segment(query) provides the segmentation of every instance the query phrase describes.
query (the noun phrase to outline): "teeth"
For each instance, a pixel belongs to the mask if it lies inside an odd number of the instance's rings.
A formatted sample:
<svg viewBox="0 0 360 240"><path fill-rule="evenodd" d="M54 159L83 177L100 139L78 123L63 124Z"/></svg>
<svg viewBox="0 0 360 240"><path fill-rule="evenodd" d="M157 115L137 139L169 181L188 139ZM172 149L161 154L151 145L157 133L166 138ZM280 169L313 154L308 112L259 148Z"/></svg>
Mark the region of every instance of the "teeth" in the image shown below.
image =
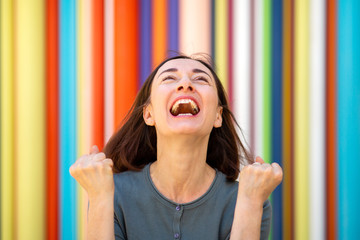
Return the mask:
<svg viewBox="0 0 360 240"><path fill-rule="evenodd" d="M199 109L197 105L193 100L189 99L179 99L179 100L175 102L171 109L171 113L174 115L181 115L178 112L179 108L181 104L190 104L192 109L192 113L181 113L182 115L186 114L187 115L193 115L198 113L199 111Z"/></svg>

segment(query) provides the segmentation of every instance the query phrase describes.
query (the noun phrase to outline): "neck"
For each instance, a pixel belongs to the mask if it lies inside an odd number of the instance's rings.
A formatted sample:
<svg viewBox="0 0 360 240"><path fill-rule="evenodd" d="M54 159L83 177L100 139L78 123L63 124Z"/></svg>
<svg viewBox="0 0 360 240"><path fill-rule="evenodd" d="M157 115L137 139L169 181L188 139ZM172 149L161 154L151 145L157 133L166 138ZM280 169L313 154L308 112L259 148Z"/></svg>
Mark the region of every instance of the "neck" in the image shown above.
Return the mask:
<svg viewBox="0 0 360 240"><path fill-rule="evenodd" d="M208 141L208 137L204 138L182 137L177 136L176 138L168 139L170 138L163 139L158 136L157 143L157 161L151 165L150 171L152 180L157 188L164 196L173 201L179 203L184 203L193 201L203 195L209 188L215 176L215 171L206 162L206 158Z"/></svg>

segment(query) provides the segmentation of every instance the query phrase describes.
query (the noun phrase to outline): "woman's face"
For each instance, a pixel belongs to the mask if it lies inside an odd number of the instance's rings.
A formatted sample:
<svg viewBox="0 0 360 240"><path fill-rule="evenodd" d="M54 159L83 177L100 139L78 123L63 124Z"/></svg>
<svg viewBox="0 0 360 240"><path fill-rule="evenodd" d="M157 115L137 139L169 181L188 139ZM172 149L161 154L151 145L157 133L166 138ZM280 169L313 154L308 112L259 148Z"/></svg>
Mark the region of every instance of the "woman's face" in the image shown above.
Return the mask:
<svg viewBox="0 0 360 240"><path fill-rule="evenodd" d="M153 80L151 90L150 103L144 109L143 116L147 125L155 126L158 135L168 136L176 134L191 134L201 136L205 136L210 134L213 127L220 127L222 123L222 107L218 106L218 96L215 81L210 70L200 62L190 59L175 59L167 62L160 67Z"/></svg>

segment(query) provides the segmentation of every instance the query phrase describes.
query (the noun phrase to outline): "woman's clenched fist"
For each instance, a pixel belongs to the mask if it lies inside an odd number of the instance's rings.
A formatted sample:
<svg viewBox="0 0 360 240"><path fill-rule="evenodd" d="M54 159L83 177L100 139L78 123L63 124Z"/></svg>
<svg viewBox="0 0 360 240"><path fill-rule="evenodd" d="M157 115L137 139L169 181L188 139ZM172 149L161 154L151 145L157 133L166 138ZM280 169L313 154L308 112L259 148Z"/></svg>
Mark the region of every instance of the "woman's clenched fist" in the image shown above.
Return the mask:
<svg viewBox="0 0 360 240"><path fill-rule="evenodd" d="M274 189L281 183L283 176L283 172L281 167L276 163L269 164L264 162L259 156L254 164L248 165L243 168L240 173L239 180L239 188L238 197L241 197L243 199L249 200L254 203L258 203L262 205L269 196Z"/></svg>
<svg viewBox="0 0 360 240"><path fill-rule="evenodd" d="M112 172L113 165L113 161L105 156L106 155L98 150L97 146L93 146L91 149L90 154L81 156L70 168L70 173L83 188L85 189L89 196L89 198L102 196L114 194L114 190L113 171Z"/></svg>

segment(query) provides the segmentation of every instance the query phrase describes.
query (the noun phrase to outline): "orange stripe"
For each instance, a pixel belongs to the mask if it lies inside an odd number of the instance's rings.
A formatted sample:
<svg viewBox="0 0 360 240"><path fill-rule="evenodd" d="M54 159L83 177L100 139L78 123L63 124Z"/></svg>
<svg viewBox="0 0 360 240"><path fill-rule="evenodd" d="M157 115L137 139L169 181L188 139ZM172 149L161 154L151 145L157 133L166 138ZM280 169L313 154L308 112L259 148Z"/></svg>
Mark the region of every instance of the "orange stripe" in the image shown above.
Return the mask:
<svg viewBox="0 0 360 240"><path fill-rule="evenodd" d="M293 183L291 175L293 175L292 168L292 130L292 113L291 115L292 101L291 93L292 85L292 36L291 32L292 26L292 1L283 1L284 6L283 17L284 18L283 25L284 32L283 39L283 65L284 63L283 72L283 125L283 155L284 163L283 161L284 174L283 187L284 191L283 198L283 239L292 239L293 229L293 214L292 203L294 200L292 194Z"/></svg>
<svg viewBox="0 0 360 240"><path fill-rule="evenodd" d="M46 149L47 149L46 157L47 161L47 178L46 195L47 199L46 204L46 210L47 214L46 218L46 239L58 239L58 159L59 150L58 147L58 136L59 116L58 109L59 105L58 98L59 100L58 85L59 77L58 60L59 56L58 49L58 0L47 1L46 22L46 61L47 65L46 74L46 90L47 98L46 115L47 129L46 133L47 143Z"/></svg>
<svg viewBox="0 0 360 240"><path fill-rule="evenodd" d="M166 33L167 27L167 1L165 0L153 0L152 7L152 14L153 18L152 25L152 33L153 49L152 54L153 52L152 58L153 68L158 65L158 64L164 60L167 54L167 31Z"/></svg>
<svg viewBox="0 0 360 240"><path fill-rule="evenodd" d="M97 145L101 151L104 141L104 4L103 0L93 0L92 7L92 71L92 81L93 85L92 92L92 112L93 124L92 135L93 137L91 145Z"/></svg>
<svg viewBox="0 0 360 240"><path fill-rule="evenodd" d="M115 120L114 125L116 130L121 123L121 122L129 110L135 98L137 90L137 83L139 76L139 66L138 61L139 57L138 46L138 31L139 27L138 18L138 1L118 0L114 2L114 82L114 99L115 103L114 106Z"/></svg>
<svg viewBox="0 0 360 240"><path fill-rule="evenodd" d="M327 204L326 208L327 216L327 221L326 225L327 231L327 239L335 240L337 236L337 232L336 197L336 149L337 148L336 143L336 31L336 0L329 0L327 3L327 44L326 49L327 55L326 66L327 70L326 99L326 134L327 132L326 141L327 167L326 171L327 173L326 180L327 184L326 188L327 194Z"/></svg>

